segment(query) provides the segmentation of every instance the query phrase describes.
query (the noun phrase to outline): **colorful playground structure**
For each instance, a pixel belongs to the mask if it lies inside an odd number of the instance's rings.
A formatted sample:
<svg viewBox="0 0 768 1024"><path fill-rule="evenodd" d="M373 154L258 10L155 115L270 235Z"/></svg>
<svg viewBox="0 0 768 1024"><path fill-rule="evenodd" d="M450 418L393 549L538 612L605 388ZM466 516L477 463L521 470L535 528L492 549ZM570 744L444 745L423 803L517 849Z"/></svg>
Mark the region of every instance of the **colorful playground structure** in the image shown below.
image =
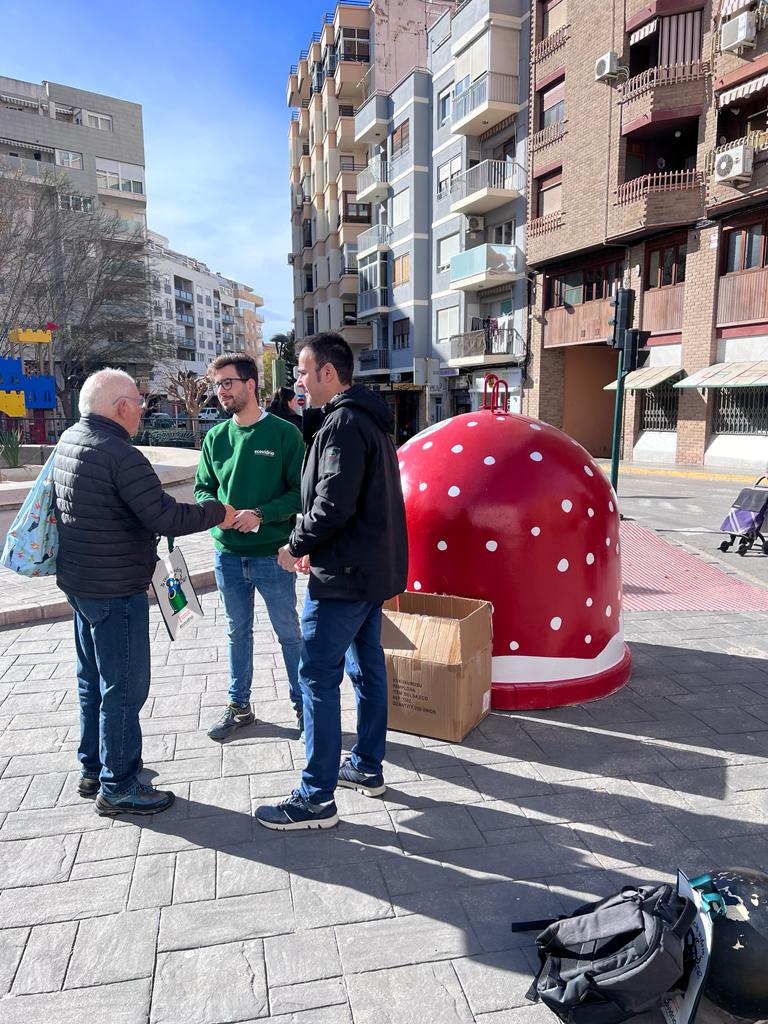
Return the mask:
<svg viewBox="0 0 768 1024"><path fill-rule="evenodd" d="M55 378L51 375L28 375L24 372L23 349L25 345L52 345L52 330L27 329L19 328L9 331L8 338L11 345L16 348L17 355L0 358L0 412L9 417L18 418L26 416L28 410L37 410L56 409ZM52 367L50 355L46 361L50 370Z"/></svg>

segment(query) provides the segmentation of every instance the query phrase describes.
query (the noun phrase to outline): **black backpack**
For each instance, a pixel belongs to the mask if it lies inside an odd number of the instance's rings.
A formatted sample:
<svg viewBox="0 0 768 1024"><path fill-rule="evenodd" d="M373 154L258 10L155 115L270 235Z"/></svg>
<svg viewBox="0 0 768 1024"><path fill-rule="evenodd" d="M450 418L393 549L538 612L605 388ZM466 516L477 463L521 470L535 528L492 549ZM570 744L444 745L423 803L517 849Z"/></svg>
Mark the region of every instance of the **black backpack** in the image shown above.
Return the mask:
<svg viewBox="0 0 768 1024"><path fill-rule="evenodd" d="M572 916L553 921L530 921L513 924L512 931L544 930L535 938L541 967L528 995L529 1000L540 1000L567 1024L618 1024L641 1012L660 1007L664 995L685 985L684 951L687 933L696 917L697 909L692 901L678 894L675 886L664 884L656 886L626 887L618 894L578 908Z"/></svg>

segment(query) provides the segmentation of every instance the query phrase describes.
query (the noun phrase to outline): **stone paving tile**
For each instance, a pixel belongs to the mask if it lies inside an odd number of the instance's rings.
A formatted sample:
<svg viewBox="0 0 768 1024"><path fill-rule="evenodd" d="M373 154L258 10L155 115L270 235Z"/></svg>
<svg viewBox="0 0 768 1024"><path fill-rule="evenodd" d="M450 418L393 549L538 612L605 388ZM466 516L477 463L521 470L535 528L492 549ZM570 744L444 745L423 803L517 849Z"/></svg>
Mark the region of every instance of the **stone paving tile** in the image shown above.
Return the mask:
<svg viewBox="0 0 768 1024"><path fill-rule="evenodd" d="M12 989L14 995L19 995L57 991L61 989L77 931L77 922L69 921L58 924L41 925L32 929Z"/></svg>
<svg viewBox="0 0 768 1024"><path fill-rule="evenodd" d="M67 777L64 773L51 773L45 775L35 776L29 781L29 785L19 806L23 810L31 810L55 807L63 788ZM73 773L75 785L78 773ZM2 792L2 782L0 782L0 795ZM24 780L20 778L16 781L20 782Z"/></svg>
<svg viewBox="0 0 768 1024"><path fill-rule="evenodd" d="M272 1016L283 1016L287 1014L302 1014L309 1010L336 1005L347 1006L347 993L343 978L332 978L309 983L270 988L269 993L270 1008Z"/></svg>
<svg viewBox="0 0 768 1024"><path fill-rule="evenodd" d="M457 959L452 962L471 1010L475 1015L530 1005L525 995L539 966L538 958L527 950L514 950L470 958Z"/></svg>
<svg viewBox="0 0 768 1024"><path fill-rule="evenodd" d="M150 979L110 985L99 985L77 990L6 998L2 1004L3 1024L35 1024L45 1022L60 1024L81 1024L85 1021L107 1021L111 1024L146 1024L149 1015L150 989Z"/></svg>
<svg viewBox="0 0 768 1024"><path fill-rule="evenodd" d="M114 913L121 909L127 897L130 879L129 874L42 885L21 889L8 889L0 893L0 920L7 927L53 923Z"/></svg>
<svg viewBox="0 0 768 1024"><path fill-rule="evenodd" d="M158 954L150 1018L151 1024L178 1024L182 1021L192 1024L223 1024L267 1018L269 1012L262 942L257 939L209 945L205 947Z"/></svg>
<svg viewBox="0 0 768 1024"><path fill-rule="evenodd" d="M293 912L289 891L281 890L271 892L165 907L162 914L158 946L159 952L228 943L292 931L294 927Z"/></svg>
<svg viewBox="0 0 768 1024"><path fill-rule="evenodd" d="M269 987L292 986L340 976L342 971L334 930L330 928L320 928L308 931L265 938L264 945Z"/></svg>
<svg viewBox="0 0 768 1024"><path fill-rule="evenodd" d="M8 890L18 887L29 887L64 881L68 878L78 849L79 835L55 835L48 837L0 843L0 890Z"/></svg>
<svg viewBox="0 0 768 1024"><path fill-rule="evenodd" d="M176 867L173 891L173 904L176 904L216 899L216 852L210 848L179 852L176 856Z"/></svg>
<svg viewBox="0 0 768 1024"><path fill-rule="evenodd" d="M3 928L0 932L0 998L9 991L25 949L31 929L27 928Z"/></svg>
<svg viewBox="0 0 768 1024"><path fill-rule="evenodd" d="M374 974L357 974L348 978L349 997L355 1024L402 1024L406 1021L419 1021L425 1024L472 1024L474 1018L451 962L441 963L423 963L391 970L378 971ZM418 1010L414 1004L414 995L418 993Z"/></svg>
<svg viewBox="0 0 768 1024"><path fill-rule="evenodd" d="M49 836L54 837L68 833L77 833L108 828L111 821L94 813L92 801L81 801L78 805L35 810L20 810L9 814L0 830L0 851L4 842L28 838Z"/></svg>
<svg viewBox="0 0 768 1024"><path fill-rule="evenodd" d="M172 903L175 866L175 854L154 854L138 858L132 876L128 905L129 910L138 910L147 908L168 906Z"/></svg>
<svg viewBox="0 0 768 1024"><path fill-rule="evenodd" d="M234 847L217 851L216 895L220 898L231 896L239 896L290 888L290 874L283 866L285 862L285 851L284 840L277 838L264 845L257 843L244 843Z"/></svg>
<svg viewBox="0 0 768 1024"><path fill-rule="evenodd" d="M371 921L395 916L382 875L375 864L348 865L306 870L300 875L294 875L291 886L296 924L297 929L311 929L363 921Z"/></svg>
<svg viewBox="0 0 768 1024"><path fill-rule="evenodd" d="M154 969L156 943L160 912L154 909L123 913L81 921L66 976L65 989L84 988L96 984L106 984L152 977Z"/></svg>

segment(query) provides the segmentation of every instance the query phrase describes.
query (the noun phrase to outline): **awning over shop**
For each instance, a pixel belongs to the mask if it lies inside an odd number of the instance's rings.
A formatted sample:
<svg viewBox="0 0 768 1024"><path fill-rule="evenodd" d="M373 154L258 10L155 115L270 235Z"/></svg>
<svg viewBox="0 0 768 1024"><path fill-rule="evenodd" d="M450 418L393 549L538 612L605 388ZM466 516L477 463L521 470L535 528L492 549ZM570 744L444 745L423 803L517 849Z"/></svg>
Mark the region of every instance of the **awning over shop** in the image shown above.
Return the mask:
<svg viewBox="0 0 768 1024"><path fill-rule="evenodd" d="M625 389L633 391L651 389L683 373L683 368L667 365L663 366L644 367L631 372L625 378ZM603 390L615 391L617 387L617 381L613 381L604 387Z"/></svg>
<svg viewBox="0 0 768 1024"><path fill-rule="evenodd" d="M768 361L756 361L754 362L733 362L717 363L696 372L676 383L674 387L683 389L692 388L723 388L768 387Z"/></svg>
<svg viewBox="0 0 768 1024"><path fill-rule="evenodd" d="M655 18L643 25L631 34L629 42L630 46L634 45L653 34L658 29L658 18Z"/></svg>
<svg viewBox="0 0 768 1024"><path fill-rule="evenodd" d="M26 142L0 137L0 144L4 144L23 149L33 151L51 153L55 152L54 148L49 146L43 145L36 143Z"/></svg>
<svg viewBox="0 0 768 1024"><path fill-rule="evenodd" d="M768 90L768 74L764 74L745 82L731 89L720 93L717 98L717 106L721 108L729 105L761 91Z"/></svg>

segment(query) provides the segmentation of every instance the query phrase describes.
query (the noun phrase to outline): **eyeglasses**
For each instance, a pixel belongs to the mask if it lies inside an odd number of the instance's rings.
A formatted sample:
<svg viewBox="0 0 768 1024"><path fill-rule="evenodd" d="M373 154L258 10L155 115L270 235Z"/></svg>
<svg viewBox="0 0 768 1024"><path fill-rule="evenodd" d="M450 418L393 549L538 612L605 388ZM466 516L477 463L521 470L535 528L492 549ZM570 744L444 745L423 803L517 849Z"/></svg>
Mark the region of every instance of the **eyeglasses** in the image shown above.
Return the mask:
<svg viewBox="0 0 768 1024"><path fill-rule="evenodd" d="M228 377L230 378L225 378L218 381L214 381L212 385L212 390L217 391L221 390L227 392L232 390L233 381L245 381L245 378L235 377Z"/></svg>
<svg viewBox="0 0 768 1024"><path fill-rule="evenodd" d="M124 400L132 401L133 402L137 402L140 410L144 410L146 407L146 402L144 398L131 396L121 396L113 401L112 406L116 405L119 401Z"/></svg>

